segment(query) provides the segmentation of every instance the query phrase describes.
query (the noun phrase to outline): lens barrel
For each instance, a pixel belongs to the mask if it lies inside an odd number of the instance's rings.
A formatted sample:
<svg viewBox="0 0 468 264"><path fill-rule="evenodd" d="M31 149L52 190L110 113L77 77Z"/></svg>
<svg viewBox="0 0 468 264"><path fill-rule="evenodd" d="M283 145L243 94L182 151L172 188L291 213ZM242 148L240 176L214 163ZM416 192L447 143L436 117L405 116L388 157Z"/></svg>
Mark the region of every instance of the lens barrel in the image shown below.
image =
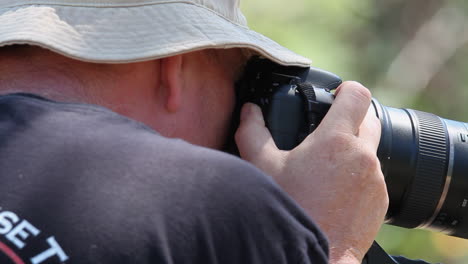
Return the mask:
<svg viewBox="0 0 468 264"><path fill-rule="evenodd" d="M373 99L373 106L382 124L382 134L379 147L378 154L387 185L390 201L390 205L386 219L387 223L408 228L428 228L451 235L468 239L468 123L461 122L444 119L432 114L409 109L399 109L383 106L377 100Z"/></svg>
<svg viewBox="0 0 468 264"><path fill-rule="evenodd" d="M382 133L377 154L380 160L388 191L390 202L386 218L387 223L408 228L425 228L468 239L468 123L444 119L435 115L410 109L398 109L381 105L377 100L373 99L372 106L381 122ZM328 111L334 100L334 95L330 91L337 88L342 82L338 76L320 69L286 66L282 66L265 59L253 57L247 65L243 76L237 84L237 96L239 100L236 113L240 113L240 106L246 102L253 102L261 107L268 128L278 148L284 150L292 149L317 127Z"/></svg>

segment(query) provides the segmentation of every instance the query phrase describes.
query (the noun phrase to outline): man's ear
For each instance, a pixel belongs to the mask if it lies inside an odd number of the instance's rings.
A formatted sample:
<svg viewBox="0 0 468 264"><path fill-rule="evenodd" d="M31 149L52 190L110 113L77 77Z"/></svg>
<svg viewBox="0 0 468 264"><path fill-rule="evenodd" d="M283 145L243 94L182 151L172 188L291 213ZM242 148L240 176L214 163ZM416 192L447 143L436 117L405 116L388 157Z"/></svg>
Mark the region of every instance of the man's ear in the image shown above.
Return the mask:
<svg viewBox="0 0 468 264"><path fill-rule="evenodd" d="M161 59L160 73L162 82L160 87L163 89L164 101L166 110L171 113L178 111L182 103L182 96L183 74L182 70L183 56L181 55L173 56Z"/></svg>

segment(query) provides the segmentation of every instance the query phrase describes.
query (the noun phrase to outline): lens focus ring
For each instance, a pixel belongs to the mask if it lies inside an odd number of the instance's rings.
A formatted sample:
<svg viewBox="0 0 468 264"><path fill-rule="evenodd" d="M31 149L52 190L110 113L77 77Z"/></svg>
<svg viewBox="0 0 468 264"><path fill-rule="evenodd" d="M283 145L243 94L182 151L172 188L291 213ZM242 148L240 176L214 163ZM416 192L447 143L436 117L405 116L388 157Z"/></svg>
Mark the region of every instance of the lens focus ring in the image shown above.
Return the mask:
<svg viewBox="0 0 468 264"><path fill-rule="evenodd" d="M447 133L441 119L435 115L428 113L412 110L408 110L414 113L413 117L417 119L413 124L420 129L416 129L418 140L418 149L416 173L409 188L407 189L402 208L395 220L394 224L409 228L414 228L419 226L431 217L441 196L446 176L448 157L447 157L449 145Z"/></svg>

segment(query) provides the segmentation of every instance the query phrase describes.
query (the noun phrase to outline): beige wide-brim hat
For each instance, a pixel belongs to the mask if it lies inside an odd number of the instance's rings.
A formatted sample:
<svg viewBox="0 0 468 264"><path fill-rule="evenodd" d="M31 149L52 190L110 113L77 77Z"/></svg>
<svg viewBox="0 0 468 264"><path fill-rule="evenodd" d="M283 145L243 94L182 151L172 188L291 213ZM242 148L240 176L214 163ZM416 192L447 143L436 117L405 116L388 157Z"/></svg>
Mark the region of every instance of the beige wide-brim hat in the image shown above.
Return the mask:
<svg viewBox="0 0 468 264"><path fill-rule="evenodd" d="M167 0L0 0L0 46L15 44L27 44L40 46L79 60L102 63L123 63L150 60L207 48L230 48L239 47L258 54L284 65L309 66L310 60L296 54L264 36L249 29L239 7L239 0L189 0L185 1Z"/></svg>

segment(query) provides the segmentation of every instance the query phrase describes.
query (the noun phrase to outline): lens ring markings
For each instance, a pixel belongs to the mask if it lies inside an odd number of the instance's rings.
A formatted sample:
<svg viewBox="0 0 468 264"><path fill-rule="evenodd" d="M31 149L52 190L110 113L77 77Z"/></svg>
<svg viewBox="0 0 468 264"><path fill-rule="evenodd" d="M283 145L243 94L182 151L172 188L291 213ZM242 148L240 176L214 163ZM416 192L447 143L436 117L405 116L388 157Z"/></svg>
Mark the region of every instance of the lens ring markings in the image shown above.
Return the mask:
<svg viewBox="0 0 468 264"><path fill-rule="evenodd" d="M413 123L416 127L416 135L418 135L418 146L417 167L416 174L408 190L403 204L394 224L410 228L415 228L421 225L432 216L440 199L445 182L448 162L449 143L447 133L442 121L438 116L432 114L414 110L406 109L413 119Z"/></svg>

